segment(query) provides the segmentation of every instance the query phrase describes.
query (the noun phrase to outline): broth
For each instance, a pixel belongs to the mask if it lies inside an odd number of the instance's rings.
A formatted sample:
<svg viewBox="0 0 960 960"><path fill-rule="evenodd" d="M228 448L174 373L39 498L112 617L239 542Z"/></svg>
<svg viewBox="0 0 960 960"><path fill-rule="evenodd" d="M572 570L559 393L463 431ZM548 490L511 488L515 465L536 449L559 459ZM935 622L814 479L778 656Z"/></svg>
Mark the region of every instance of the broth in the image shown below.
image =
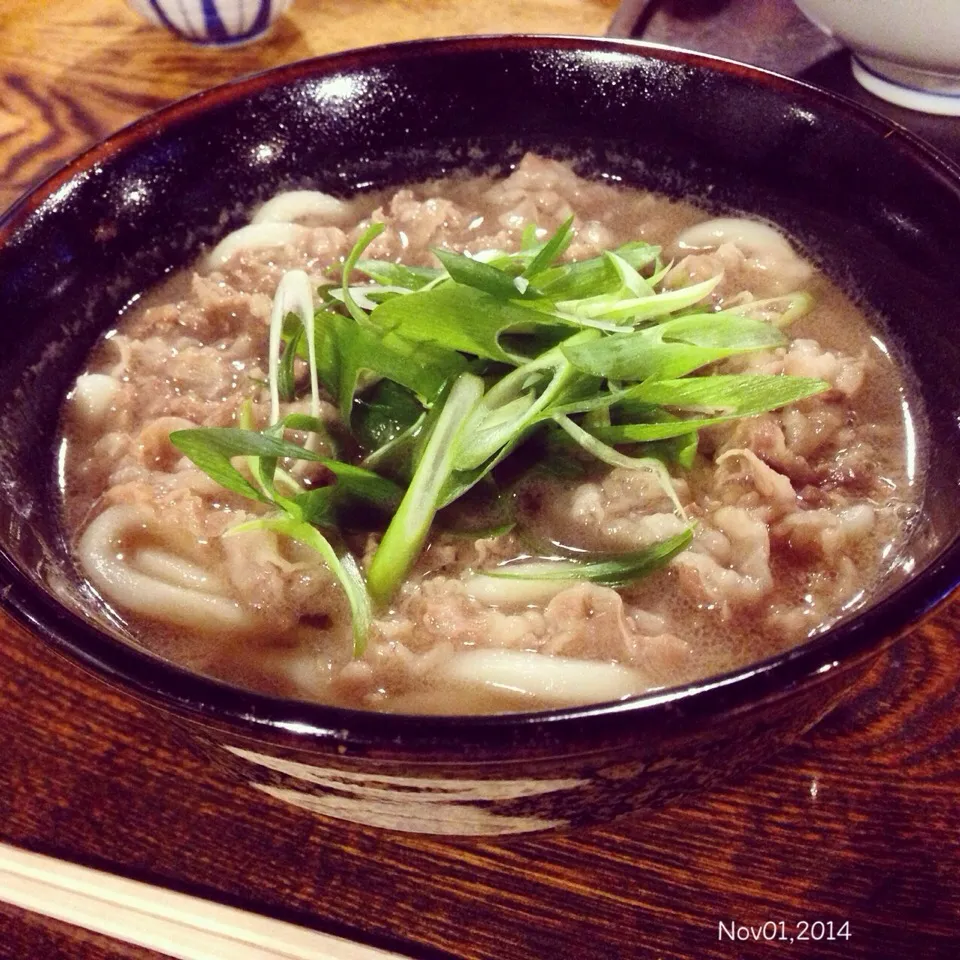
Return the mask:
<svg viewBox="0 0 960 960"><path fill-rule="evenodd" d="M63 511L80 567L144 646L191 669L250 689L346 706L402 712L477 713L538 709L612 699L716 675L793 647L870 601L905 537L919 500L920 478L905 383L879 333L853 302L764 225L712 219L690 204L579 177L565 165L528 156L506 179L453 179L340 202L300 194L273 201L266 215L281 225L233 234L203 261L135 303L97 347L64 408ZM441 514L404 584L374 619L364 655L352 655L350 608L339 583L315 551L265 528L226 536L228 529L266 509L218 485L170 443L172 430L236 424L244 400L259 427L268 421L268 331L272 297L285 270L304 269L315 285L325 284L371 220L388 225L364 256L416 266L434 265L431 247L471 252L518 249L529 223L551 232L573 214L575 231L565 258L578 261L637 239L659 244L673 262L662 289L723 275L705 302L717 310L806 291L815 305L789 326L789 344L716 360L709 372L787 374L825 379L831 389L778 410L703 428L691 467L669 466L686 521L653 470L604 464L540 431L498 475L500 495L495 504L475 492ZM482 572L551 546L565 556L622 554L678 535L694 521L693 542L656 573L618 588L587 580L555 583L534 596ZM327 427L318 452L358 461L360 454L329 395L318 410ZM383 528L374 523L344 532L344 544L368 567ZM291 473L308 490L330 480L324 468L301 462ZM282 405L282 413L310 411L303 395ZM492 533L505 511L514 526Z"/></svg>

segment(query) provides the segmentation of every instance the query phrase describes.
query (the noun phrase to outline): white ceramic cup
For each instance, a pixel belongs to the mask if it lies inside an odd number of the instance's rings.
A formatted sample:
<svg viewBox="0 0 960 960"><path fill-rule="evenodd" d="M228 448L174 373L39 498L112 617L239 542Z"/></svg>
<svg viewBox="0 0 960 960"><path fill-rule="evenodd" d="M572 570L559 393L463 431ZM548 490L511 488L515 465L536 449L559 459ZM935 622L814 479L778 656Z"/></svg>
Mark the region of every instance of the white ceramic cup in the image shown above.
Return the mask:
<svg viewBox="0 0 960 960"><path fill-rule="evenodd" d="M823 30L843 42L853 52L853 72L859 82L874 94L905 107L939 114L960 115L960 0L794 0L804 14Z"/></svg>
<svg viewBox="0 0 960 960"><path fill-rule="evenodd" d="M229 46L249 42L263 35L277 18L288 8L292 0L128 0L131 7L155 24L190 42L214 46Z"/></svg>

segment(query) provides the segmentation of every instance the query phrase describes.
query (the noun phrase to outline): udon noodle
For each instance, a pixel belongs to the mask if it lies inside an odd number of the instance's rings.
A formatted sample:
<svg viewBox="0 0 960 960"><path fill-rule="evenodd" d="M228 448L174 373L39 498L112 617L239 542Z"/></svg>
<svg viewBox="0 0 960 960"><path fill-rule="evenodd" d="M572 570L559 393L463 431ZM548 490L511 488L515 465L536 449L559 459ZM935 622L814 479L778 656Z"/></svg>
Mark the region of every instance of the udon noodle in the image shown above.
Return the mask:
<svg viewBox="0 0 960 960"><path fill-rule="evenodd" d="M340 200L312 191L287 192L269 201L198 263L131 307L97 347L64 406L64 515L83 575L147 648L193 670L254 690L347 706L403 712L482 713L546 708L610 700L725 672L794 646L870 600L902 542L918 498L915 458L905 456L905 385L877 329L773 227L749 219L709 217L692 205L580 177L563 164L530 156L504 179L462 178ZM332 482L328 460L380 468L348 425L334 392L313 393L307 353L287 369L296 382L293 392L271 394L270 324L277 287L291 269L305 272L310 294L335 283L344 260L371 222L387 225L362 254L378 261L437 268L433 248L467 252L478 263L548 236L572 216L572 238L563 261L582 261L638 240L661 246L662 258L637 270L668 293L719 278L694 309L737 312L784 326L785 342L710 361L699 374L793 376L825 381L823 390L785 406L701 427L682 455L676 437L651 445L611 442L602 462L572 441L603 432L604 413L580 412L523 434L523 443L464 498L439 512L401 585L373 609L363 648L356 645L356 609L327 560L310 545L268 526L229 531L268 512L268 506L221 485L171 442L170 435L203 427L266 426L274 414L318 418L323 426L282 434L326 460L280 461L288 490L320 490ZM562 573L584 557L614 558L675 539L689 530L693 539L650 575L622 582ZM389 518L362 512L334 535L339 552L367 576ZM514 558L544 555L544 545L563 558L550 576L498 577ZM382 400L384 378L361 370L354 403L367 419ZM253 483L249 458L234 456L233 466ZM669 483L651 464L651 453L669 469ZM366 309L377 298L356 287Z"/></svg>

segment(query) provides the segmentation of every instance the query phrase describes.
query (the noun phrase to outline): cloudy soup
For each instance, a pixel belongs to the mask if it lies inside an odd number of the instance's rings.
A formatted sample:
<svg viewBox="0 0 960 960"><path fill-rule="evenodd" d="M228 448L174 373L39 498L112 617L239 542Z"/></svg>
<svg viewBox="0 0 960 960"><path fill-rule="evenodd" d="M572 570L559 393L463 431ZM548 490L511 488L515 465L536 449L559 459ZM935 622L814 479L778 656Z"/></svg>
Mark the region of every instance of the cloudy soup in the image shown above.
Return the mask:
<svg viewBox="0 0 960 960"><path fill-rule="evenodd" d="M192 267L133 303L99 343L64 404L61 481L64 515L81 573L141 646L192 671L265 693L357 708L410 713L484 713L537 710L614 700L727 672L791 648L871 601L908 535L920 495L918 453L904 383L878 329L771 224L735 217L712 218L693 205L579 176L564 164L528 155L506 178L453 178L342 201L310 190L278 194Z"/></svg>

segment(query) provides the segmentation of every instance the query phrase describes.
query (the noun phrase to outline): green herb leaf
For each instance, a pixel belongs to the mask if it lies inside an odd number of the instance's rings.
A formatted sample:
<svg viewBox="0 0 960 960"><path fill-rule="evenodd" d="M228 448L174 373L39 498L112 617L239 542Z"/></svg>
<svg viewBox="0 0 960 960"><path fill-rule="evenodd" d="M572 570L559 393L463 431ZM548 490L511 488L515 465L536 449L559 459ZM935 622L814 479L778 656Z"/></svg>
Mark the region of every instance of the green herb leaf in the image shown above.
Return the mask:
<svg viewBox="0 0 960 960"><path fill-rule="evenodd" d="M324 459L322 464L332 472L336 479L336 487L339 495L368 503L389 510L396 508L401 501L404 491L399 485L373 471L347 463Z"/></svg>
<svg viewBox="0 0 960 960"><path fill-rule="evenodd" d="M395 332L380 333L352 322L349 318L331 314L322 328L323 346L317 354L332 359L328 370L336 370L336 392L341 415L349 422L362 377L365 373L375 378L386 378L412 391L425 403L432 403L447 383L465 368L467 362L456 352L433 343L418 343ZM391 302L401 302L420 294L411 294ZM375 310L374 316L389 303Z"/></svg>
<svg viewBox="0 0 960 960"><path fill-rule="evenodd" d="M339 504L350 500L367 502L385 509L393 509L401 499L402 489L395 483L369 470L325 457L281 438L277 433L288 427L299 429L316 424L314 419L296 415L271 428L271 432L260 432L236 428L204 428L176 431L170 434L171 442L202 470L223 486L253 500L291 505L295 513L301 516L298 506L311 515L316 511L312 504L328 498L334 491L328 488L294 493L290 498L280 497L273 488L273 477L277 461L283 457L321 463L336 477L335 492ZM254 472L262 486L258 489L232 465L231 458L238 456L258 458Z"/></svg>
<svg viewBox="0 0 960 960"><path fill-rule="evenodd" d="M372 452L395 440L412 427L423 416L424 407L417 399L413 391L389 379L383 379L355 400L351 420L356 438L365 451Z"/></svg>
<svg viewBox="0 0 960 960"><path fill-rule="evenodd" d="M425 429L428 414L425 410L415 422L402 433L370 453L363 459L362 464L365 468L375 469L382 475L388 476L407 485L412 475L419 441Z"/></svg>
<svg viewBox="0 0 960 960"><path fill-rule="evenodd" d="M403 496L403 489L392 481L366 469L343 463L326 461L325 465L335 476L335 483L297 493L291 497L287 507L297 518L319 526L344 526L347 515L361 507L372 507L381 513L389 513L396 509Z"/></svg>
<svg viewBox="0 0 960 960"><path fill-rule="evenodd" d="M511 301L504 301L481 290L460 284L447 284L392 299L378 306L370 316L383 332L391 332L410 341L439 345L448 350L460 351L484 358L516 364L518 357L501 347L500 339L507 331L530 330L539 325L561 327L563 323L546 314Z"/></svg>

